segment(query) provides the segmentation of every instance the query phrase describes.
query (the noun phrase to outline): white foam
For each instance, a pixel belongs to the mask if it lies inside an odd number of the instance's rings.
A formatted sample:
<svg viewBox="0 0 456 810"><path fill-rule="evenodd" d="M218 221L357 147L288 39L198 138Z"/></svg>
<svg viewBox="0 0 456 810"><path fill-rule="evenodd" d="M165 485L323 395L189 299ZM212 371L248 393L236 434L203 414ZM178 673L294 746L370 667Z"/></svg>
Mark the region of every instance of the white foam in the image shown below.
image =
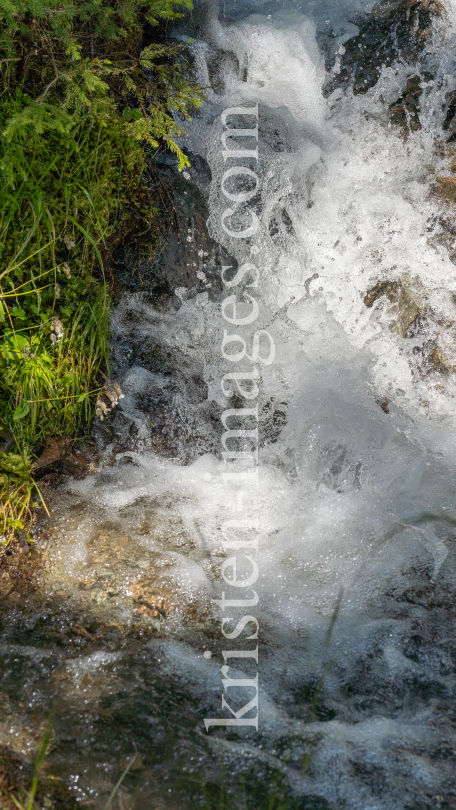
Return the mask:
<svg viewBox="0 0 456 810"><path fill-rule="evenodd" d="M328 12L342 37L353 11L370 9L372 2L321 3L314 20L295 9L243 19L229 25L212 22L212 44L236 54L242 75L230 74L225 97L210 94L208 104L188 127L187 144L208 158L213 175L210 203L211 233L241 261L246 250L220 228L222 170L219 110L237 103L259 101L261 114L260 141L263 217L256 260L261 270L261 314L256 328L268 325L278 345L275 364L262 370L260 407L271 401L286 404L287 422L275 442L261 448L258 481L248 489L244 509L259 514L261 603L256 613L269 629L274 667L309 671L321 652L321 639L341 588L345 589L339 660L352 667L375 638L385 651L385 665L392 678L413 673L417 667L392 645L389 619L374 622L364 616L366 605L402 583L410 569L430 570L433 580L448 569L448 550L454 519L456 393L454 377L419 376L413 349L422 345L425 338L407 339L390 328L395 316L385 297L370 308L363 303L366 292L378 282L399 280L424 310L431 308L437 319L452 321L441 336L450 353L456 350L455 315L456 267L429 224L439 205L429 192L441 165L435 146L435 112L455 83L449 72L440 72L441 83L423 90L424 128L404 141L388 123L388 106L400 94L414 69L398 65L383 71L378 86L358 97L336 91L328 101L323 97L324 67L316 46L316 26ZM208 453L186 468L148 452L119 454L113 467L70 485L71 493L92 505L95 514L79 525L78 543L83 544L96 522L108 518L123 523L145 548L159 555L184 597L220 597L221 524L233 515L238 489L222 479L223 465ZM392 810L403 806L388 796L375 802L367 788L357 792L347 774L354 747L377 767L390 768L387 748L392 737L412 748L421 735L416 717L409 725L384 718L355 724L336 722L305 727L296 723L294 731L322 734L315 754L316 790L324 774L327 799L345 800L351 808ZM142 338L170 348L180 346L191 364L199 362L208 390L208 400L227 407L219 385L225 369L220 350L223 323L218 306L205 295L182 299L180 310L161 316L138 294L138 326ZM215 664L200 661L185 645L163 645L170 671L192 672L196 682L204 670L207 685L214 686ZM141 422L133 395L158 379L136 367L127 374L125 412ZM437 779L406 751L403 761L424 787ZM294 657L279 641L299 631L308 633L309 644ZM140 534L146 504L158 503L155 526L149 535ZM172 544L176 521L191 544L179 551ZM115 317L115 329L122 330L124 312L122 303ZM267 227L277 215L279 235L275 240ZM279 230L282 208L293 226ZM275 718L272 698L264 698L269 718ZM197 46L201 66L209 49ZM262 10L262 3L251 3L252 11ZM267 689L275 694L272 674ZM379 407L386 397L389 413Z"/></svg>

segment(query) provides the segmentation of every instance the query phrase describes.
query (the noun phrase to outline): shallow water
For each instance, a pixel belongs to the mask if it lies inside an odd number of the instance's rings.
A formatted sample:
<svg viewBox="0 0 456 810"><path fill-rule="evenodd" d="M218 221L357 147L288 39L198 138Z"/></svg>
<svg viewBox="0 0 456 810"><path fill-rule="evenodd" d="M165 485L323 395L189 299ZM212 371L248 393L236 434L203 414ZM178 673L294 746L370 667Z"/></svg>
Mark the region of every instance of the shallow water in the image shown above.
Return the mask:
<svg viewBox="0 0 456 810"><path fill-rule="evenodd" d="M173 280L171 295L154 296L156 270L144 275L144 288L125 294L113 314L113 371L126 396L108 425L97 426L101 466L83 480L69 480L54 498L32 589L10 595L2 645L3 744L32 760L48 709L59 694L48 771L84 803L101 806L128 755L140 755L116 799L122 808L182 808L200 806L188 787L221 782L221 767L231 774L230 787L272 783L272 773L281 771L288 793L302 799L300 807L400 810L456 807L455 747L455 409L456 274L453 239L454 200L436 178L449 177L456 152L447 113L454 90L454 9L450 3L416 50L407 41L378 72L378 81L354 94L347 78L355 69L356 35L370 59L383 46L368 18L373 2L231 2L212 7L192 47L201 83L209 86L206 103L187 125L183 144L192 157L192 169L174 181L183 238L160 261ZM268 330L277 346L274 362L260 367L258 480L243 488L243 516L259 518L258 605L250 608L259 622L259 729L204 729L203 719L222 717L221 650L231 649L220 628L221 566L226 557L221 528L238 504L239 484L223 478L220 416L228 405L219 381L230 369L220 353L223 336L221 265L253 260L259 269L259 319L242 333L250 339L257 328ZM221 114L225 108L259 103L259 192L254 202L261 224L254 239L232 239L220 227L226 202L222 193ZM419 76L419 129L407 105L402 118L390 110ZM236 677L254 677L253 661L245 661ZM252 650L245 634L235 643Z"/></svg>

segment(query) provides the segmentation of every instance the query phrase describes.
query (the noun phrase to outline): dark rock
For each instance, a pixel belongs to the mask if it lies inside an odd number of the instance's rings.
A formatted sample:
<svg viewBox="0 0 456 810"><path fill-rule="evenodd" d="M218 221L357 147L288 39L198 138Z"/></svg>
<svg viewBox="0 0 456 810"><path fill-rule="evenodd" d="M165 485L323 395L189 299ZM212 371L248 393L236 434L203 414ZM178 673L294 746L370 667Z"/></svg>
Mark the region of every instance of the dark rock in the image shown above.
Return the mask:
<svg viewBox="0 0 456 810"><path fill-rule="evenodd" d="M432 77L431 73L425 72L421 75L414 76L407 81L406 88L402 94L394 103L390 105L390 119L393 125L401 129L405 139L409 133L422 129L419 115L420 111L420 99L422 92L422 87L423 81L429 81Z"/></svg>
<svg viewBox="0 0 456 810"><path fill-rule="evenodd" d="M47 437L45 441L43 449L38 458L33 462L32 467L35 470L41 470L54 468L57 463L62 462L67 455L69 451L71 440L69 437L57 438Z"/></svg>
<svg viewBox="0 0 456 810"><path fill-rule="evenodd" d="M7 453L14 445L15 441L13 433L6 427L0 426L0 452Z"/></svg>
<svg viewBox="0 0 456 810"><path fill-rule="evenodd" d="M359 33L346 42L340 72L328 85L327 94L331 93L336 87L352 85L354 94L364 94L377 83L382 67L391 66L399 56L407 63L416 63L432 33L432 17L443 14L443 5L437 0L386 0L375 7L369 16L353 20L359 28ZM405 94L409 99L408 103L412 106L412 98L413 90L412 85Z"/></svg>
<svg viewBox="0 0 456 810"><path fill-rule="evenodd" d="M82 477L92 470L97 458L93 443L89 441L81 442L73 442L70 437L47 437L44 444L39 451L39 457L32 463L33 474L36 479L46 478L53 474L72 476L78 478ZM52 482L58 483L58 479Z"/></svg>
<svg viewBox="0 0 456 810"><path fill-rule="evenodd" d="M206 291L211 299L217 299L222 291L220 265L233 263L226 250L209 236L206 223L209 216L205 195L209 187L211 176L207 163L199 156L190 155L192 165L189 170L179 174L165 166L160 166L160 173L155 172L154 198L159 199L159 240L151 256L142 255L141 245L124 246L116 256L116 275L132 289L145 290L153 295L155 306L159 304L161 298L167 307L170 299L175 299L174 290L185 287L190 297Z"/></svg>
<svg viewBox="0 0 456 810"><path fill-rule="evenodd" d="M390 282L386 281L382 282L378 282L371 288L367 291L363 299L364 303L367 307L371 308L375 302L378 298L385 294Z"/></svg>
<svg viewBox="0 0 456 810"><path fill-rule="evenodd" d="M385 414L390 414L389 405L390 399L389 401L387 397L383 398L376 399L376 403L380 406L382 410Z"/></svg>

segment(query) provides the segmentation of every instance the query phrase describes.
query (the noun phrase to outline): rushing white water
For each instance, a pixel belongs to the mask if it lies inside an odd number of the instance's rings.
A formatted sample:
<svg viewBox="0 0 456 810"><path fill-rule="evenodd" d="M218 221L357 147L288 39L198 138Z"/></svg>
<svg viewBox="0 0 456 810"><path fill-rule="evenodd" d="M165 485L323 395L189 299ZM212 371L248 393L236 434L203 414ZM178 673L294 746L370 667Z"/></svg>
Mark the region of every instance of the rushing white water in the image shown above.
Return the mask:
<svg viewBox="0 0 456 810"><path fill-rule="evenodd" d="M208 161L212 173L209 231L240 263L249 257L243 240L230 240L222 229L220 114L228 105L260 103L261 224L255 261L261 269L261 315L256 328L268 328L277 343L276 362L262 370L260 409L263 433L258 484L249 489L250 507L260 515L261 538L259 555L261 603L260 723L263 751L248 731L226 746L221 735L211 740L234 761L265 756L276 762L276 742L286 740L290 784L297 793L321 795L333 806L361 810L402 810L432 806L433 797L456 795L451 757L437 752L455 750L447 709L455 688L451 623L456 574L454 549L456 422L456 272L439 219L442 203L432 192L437 175L448 174L452 154L442 148L442 107L456 86L453 68L453 5L438 26L425 59L434 79L422 78L421 128L405 138L390 122L389 108L418 69L401 61L379 71L379 82L362 96L340 87L326 98L322 89L329 78L316 36L329 24L334 34L330 54L333 76L337 75L345 42L356 33L354 14L370 12L373 2L305 2L298 4L232 0L213 12L204 41L194 43L195 60L204 86L218 77L202 109L188 125L184 147ZM186 467L151 450L151 430L139 402L166 389L166 377L137 363L120 381L127 395L122 405L126 423L135 425L142 452L118 452L114 464L108 447L104 468L82 481L69 483L64 510L79 502L81 512L56 522L58 542L49 551L54 567L46 581L61 590L85 577L105 581L97 565L117 581L113 594L130 594L144 573L179 606L169 621L179 640L162 644L162 666L185 677L219 712L220 688L219 662L202 660L205 619L198 619L197 636L178 630L181 606L197 603L201 615L219 617L212 599L220 596L221 522L231 516L237 488L222 481L216 435L208 440L208 406L227 407L219 385L226 368L220 350L224 325L218 299L211 300L207 292L179 289L180 309L159 312L142 292L124 298L114 316L114 334L143 345L163 346L170 357L178 357L184 382L172 395L173 406L190 432L200 430L202 455ZM323 671L326 717L305 724L290 707L297 689ZM129 554L94 561L89 540L108 519L127 539ZM401 295L380 295L367 307L363 297L377 284L394 282ZM328 650L322 642L340 590L345 594ZM204 378L208 398L189 401L187 384L194 377ZM309 739L313 744L309 768L304 774L301 765ZM442 361L423 367L425 355L437 350ZM272 413L283 416L271 442ZM408 331L418 312L422 314L422 328ZM128 618L130 607L119 598L117 609ZM103 583L93 598L103 603ZM215 652L224 642L221 636L212 643Z"/></svg>

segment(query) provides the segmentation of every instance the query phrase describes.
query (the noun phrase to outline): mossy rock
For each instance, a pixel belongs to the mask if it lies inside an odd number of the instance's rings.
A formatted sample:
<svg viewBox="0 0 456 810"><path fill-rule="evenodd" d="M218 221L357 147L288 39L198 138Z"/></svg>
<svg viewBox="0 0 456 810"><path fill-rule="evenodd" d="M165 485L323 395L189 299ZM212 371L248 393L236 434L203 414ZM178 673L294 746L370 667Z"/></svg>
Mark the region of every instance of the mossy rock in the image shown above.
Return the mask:
<svg viewBox="0 0 456 810"><path fill-rule="evenodd" d="M5 472L22 479L28 479L31 475L31 469L30 462L25 456L8 453L0 452L0 472Z"/></svg>

